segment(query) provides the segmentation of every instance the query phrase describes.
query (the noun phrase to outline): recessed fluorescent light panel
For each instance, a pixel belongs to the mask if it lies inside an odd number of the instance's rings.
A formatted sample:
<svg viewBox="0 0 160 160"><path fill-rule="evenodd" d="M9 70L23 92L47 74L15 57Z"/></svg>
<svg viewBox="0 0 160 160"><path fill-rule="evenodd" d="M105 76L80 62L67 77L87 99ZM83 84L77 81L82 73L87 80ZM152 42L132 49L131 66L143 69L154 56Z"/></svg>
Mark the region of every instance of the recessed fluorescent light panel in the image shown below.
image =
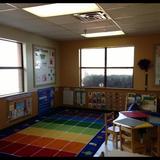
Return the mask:
<svg viewBox="0 0 160 160"><path fill-rule="evenodd" d="M100 11L101 9L94 3L53 3L55 4L51 4L38 6L23 8L23 10L27 11L35 15L42 17L48 17L55 16L66 15L78 13L92 12L96 11Z"/></svg>
<svg viewBox="0 0 160 160"><path fill-rule="evenodd" d="M121 31L115 31L105 32L101 32L91 33L81 34L81 36L88 38L97 37L110 36L123 35L124 35L124 32L120 30Z"/></svg>

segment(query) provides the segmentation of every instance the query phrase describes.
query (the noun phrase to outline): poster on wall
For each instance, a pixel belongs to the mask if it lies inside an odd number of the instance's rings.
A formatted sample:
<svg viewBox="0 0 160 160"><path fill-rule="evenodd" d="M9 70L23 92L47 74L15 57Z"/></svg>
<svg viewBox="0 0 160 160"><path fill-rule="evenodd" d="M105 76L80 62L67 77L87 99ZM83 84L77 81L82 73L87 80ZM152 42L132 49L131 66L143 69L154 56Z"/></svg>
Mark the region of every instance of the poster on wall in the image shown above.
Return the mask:
<svg viewBox="0 0 160 160"><path fill-rule="evenodd" d="M27 97L27 98L21 100L9 101L8 105L9 109L9 111L8 116L9 120L13 120L17 119L21 117L27 116L32 114L32 99L31 97Z"/></svg>
<svg viewBox="0 0 160 160"><path fill-rule="evenodd" d="M106 107L106 101L105 92L88 92L88 104L89 108L98 109L105 109Z"/></svg>
<svg viewBox="0 0 160 160"><path fill-rule="evenodd" d="M160 45L156 45L155 50L155 83L156 85L160 85Z"/></svg>
<svg viewBox="0 0 160 160"><path fill-rule="evenodd" d="M74 94L74 101L76 105L82 106L86 105L86 91L84 89L76 88L75 87Z"/></svg>
<svg viewBox="0 0 160 160"><path fill-rule="evenodd" d="M51 48L45 48L37 46L34 45L33 48L34 70L34 80L36 88L38 86L50 84L54 84L55 82L55 54L55 49Z"/></svg>
<svg viewBox="0 0 160 160"><path fill-rule="evenodd" d="M137 109L145 111L157 112L157 100L156 96L152 95L137 94L135 93L128 93L127 97L125 98L127 99L126 102L127 103L126 106L127 107L126 110L128 110L129 106L134 103L136 102L139 106L139 108Z"/></svg>

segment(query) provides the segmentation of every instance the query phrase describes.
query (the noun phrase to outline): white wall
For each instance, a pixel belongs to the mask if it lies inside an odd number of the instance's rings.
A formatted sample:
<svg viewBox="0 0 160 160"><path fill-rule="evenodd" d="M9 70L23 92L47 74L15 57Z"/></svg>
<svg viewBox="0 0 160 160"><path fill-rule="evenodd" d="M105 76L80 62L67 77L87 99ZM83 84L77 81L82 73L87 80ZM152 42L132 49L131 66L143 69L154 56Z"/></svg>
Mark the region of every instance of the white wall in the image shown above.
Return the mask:
<svg viewBox="0 0 160 160"><path fill-rule="evenodd" d="M59 78L59 72L58 74L59 66L59 47L57 42L51 39L44 37L28 32L26 32L22 30L10 27L4 25L0 25L0 38L4 38L18 41L23 43L24 61L25 71L25 91L29 91L35 89L34 86L33 64L32 47L33 44L45 47L55 48L56 50L56 84L54 84L54 86L58 86ZM49 86L44 86L47 87Z"/></svg>

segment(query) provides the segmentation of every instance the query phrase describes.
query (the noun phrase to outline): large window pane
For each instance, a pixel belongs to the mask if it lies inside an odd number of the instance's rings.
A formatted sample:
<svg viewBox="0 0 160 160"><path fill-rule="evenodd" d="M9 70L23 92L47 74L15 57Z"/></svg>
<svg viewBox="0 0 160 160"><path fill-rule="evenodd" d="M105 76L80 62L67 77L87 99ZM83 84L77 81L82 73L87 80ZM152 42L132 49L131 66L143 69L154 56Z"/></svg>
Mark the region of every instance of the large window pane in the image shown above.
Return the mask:
<svg viewBox="0 0 160 160"><path fill-rule="evenodd" d="M133 82L132 83L133 75L133 69L107 69L107 87L120 88L130 88L134 87L132 86Z"/></svg>
<svg viewBox="0 0 160 160"><path fill-rule="evenodd" d="M133 67L134 63L134 47L119 47L115 48L107 48L107 67Z"/></svg>
<svg viewBox="0 0 160 160"><path fill-rule="evenodd" d="M20 67L22 66L21 61L21 44L14 42L0 40L0 67Z"/></svg>
<svg viewBox="0 0 160 160"><path fill-rule="evenodd" d="M83 69L81 70L82 74L82 83L81 85L85 87L103 87L104 85L104 69Z"/></svg>
<svg viewBox="0 0 160 160"><path fill-rule="evenodd" d="M81 60L82 64L81 67L104 67L105 65L105 60L104 62L105 54L105 49L103 48L94 48L92 49L82 49L81 52Z"/></svg>
<svg viewBox="0 0 160 160"><path fill-rule="evenodd" d="M79 58L81 59L80 63L81 75L81 86L88 87L98 87L105 86L103 87L122 88L133 88L133 77L134 57L134 46L128 46L126 47L121 47L99 48L81 49L81 53ZM104 82L104 75L106 78L106 82Z"/></svg>
<svg viewBox="0 0 160 160"><path fill-rule="evenodd" d="M0 72L0 95L8 94L12 93L21 92L22 90L22 71L17 69L1 69Z"/></svg>

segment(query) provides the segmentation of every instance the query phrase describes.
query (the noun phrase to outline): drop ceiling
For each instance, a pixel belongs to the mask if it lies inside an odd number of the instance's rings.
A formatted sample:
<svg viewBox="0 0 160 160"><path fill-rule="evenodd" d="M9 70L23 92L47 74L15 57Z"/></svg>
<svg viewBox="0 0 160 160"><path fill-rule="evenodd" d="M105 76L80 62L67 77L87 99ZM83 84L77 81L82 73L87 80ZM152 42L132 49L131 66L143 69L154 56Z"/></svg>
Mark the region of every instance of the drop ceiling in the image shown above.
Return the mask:
<svg viewBox="0 0 160 160"><path fill-rule="evenodd" d="M151 34L156 33L160 33L160 3L97 3L105 12L112 19L108 19L98 22L93 22L83 23L78 19L72 15L58 16L54 17L42 18L25 11L21 8L42 5L48 3L0 3L0 24L6 25L30 32L50 38L56 40L67 40L86 39L80 35L86 31L90 33L92 32L96 32L113 31L121 29L124 31L125 35Z"/></svg>

